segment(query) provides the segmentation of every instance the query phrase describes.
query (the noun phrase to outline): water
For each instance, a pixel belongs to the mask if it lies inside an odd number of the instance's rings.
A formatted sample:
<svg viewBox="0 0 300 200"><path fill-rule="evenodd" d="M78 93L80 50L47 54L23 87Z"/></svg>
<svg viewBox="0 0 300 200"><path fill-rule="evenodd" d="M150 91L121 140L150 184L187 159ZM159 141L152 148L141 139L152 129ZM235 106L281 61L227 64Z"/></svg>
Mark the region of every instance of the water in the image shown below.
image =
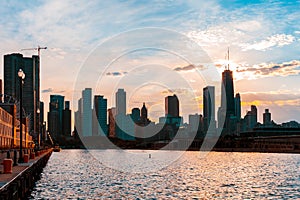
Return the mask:
<svg viewBox="0 0 300 200"><path fill-rule="evenodd" d="M205 157L200 157L198 152L186 152L175 162L161 170L142 173L132 173L119 171L103 165L98 160L94 158L86 150L64 150L59 153L53 153L47 165L44 169L40 179L37 183L31 194L31 199L106 199L110 198L115 199L300 199L300 155L290 154L246 153L236 153L210 152ZM104 152L99 150L93 152L100 155ZM150 155L154 151L149 151ZM169 154L176 153L170 151ZM113 151L108 149L106 152ZM156 159L152 157L150 159Z"/></svg>

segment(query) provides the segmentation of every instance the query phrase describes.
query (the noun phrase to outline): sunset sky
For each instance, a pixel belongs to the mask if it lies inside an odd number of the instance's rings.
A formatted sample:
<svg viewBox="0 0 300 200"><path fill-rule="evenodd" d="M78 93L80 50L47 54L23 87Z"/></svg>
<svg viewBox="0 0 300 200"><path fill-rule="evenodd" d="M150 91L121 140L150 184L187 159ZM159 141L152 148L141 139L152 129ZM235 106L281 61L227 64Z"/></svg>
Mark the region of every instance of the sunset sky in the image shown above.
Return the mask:
<svg viewBox="0 0 300 200"><path fill-rule="evenodd" d="M141 107L144 101L149 109L151 119L157 121L157 117L164 114L164 97L175 93L182 97L181 114L187 119L187 114L202 113L202 88L209 84L214 84L219 87L220 74L225 69L227 48L230 47L230 68L233 72L235 83L235 93L240 92L242 101L242 116L250 109L250 105L257 105L259 114L258 120L262 122L262 114L265 108L269 108L275 122L280 123L292 120L300 121L300 1L246 1L206 1L172 0L160 1L119 1L78 0L26 1L8 0L0 2L0 16L1 64L3 60L3 55L18 52L29 57L37 51L20 51L21 49L47 45L48 50L41 50L41 94L48 111L49 94L60 94L66 96L66 100L70 100L72 108L77 109L76 101L83 87L92 87L95 94L101 94L108 98L108 107L114 106L114 94L117 88L124 88L128 93L128 113L132 107ZM216 101L221 100L217 88ZM3 64L0 73L3 77Z"/></svg>

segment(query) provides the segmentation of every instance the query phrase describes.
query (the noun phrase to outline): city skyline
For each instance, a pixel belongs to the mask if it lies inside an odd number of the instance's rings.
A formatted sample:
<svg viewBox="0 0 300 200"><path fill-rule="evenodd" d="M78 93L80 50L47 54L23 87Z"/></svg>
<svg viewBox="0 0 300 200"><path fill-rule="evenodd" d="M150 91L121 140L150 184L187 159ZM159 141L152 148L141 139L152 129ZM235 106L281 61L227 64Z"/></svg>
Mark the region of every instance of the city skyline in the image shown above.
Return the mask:
<svg viewBox="0 0 300 200"><path fill-rule="evenodd" d="M47 50L41 51L41 100L48 106L50 94L59 94L64 96L68 99L72 99L77 73L92 50L96 48L98 44L112 37L125 31L147 27L156 27L174 30L190 38L202 47L209 56L221 75L226 63L224 56L229 45L231 50L230 64L235 84L235 92L241 94L242 114L243 117L252 104L257 106L259 121L263 121L261 116L265 108L269 108L276 122L280 123L292 120L300 121L299 114L300 91L298 87L300 66L298 48L299 50L300 28L297 23L300 17L297 11L299 1L279 1L275 3L270 1L245 3L241 1L221 1L200 2L196 1L182 2L174 2L167 6L167 2L156 3L151 10L147 10L149 3L140 4L134 1L130 2L103 2L99 3L92 1L88 4L78 1L72 3L58 1L35 4L29 1L25 2L12 1L7 3L2 3L3 22L1 36L3 47L0 52L3 55L19 52L29 57L37 52L29 51L20 51L20 49L36 47L37 45L48 46ZM123 68L118 66L104 75L113 81L117 81L131 74L126 69L126 63L130 63L131 57L122 59ZM194 72L192 66L174 59L173 63L168 61L167 65L181 75L187 77ZM158 111L163 111L163 101L157 101L162 96L168 96L164 93L158 95L151 104L148 113L150 119L155 118L153 111L157 111L157 116L162 115ZM149 92L145 99L135 98L130 107L135 107L143 102L149 102ZM201 91L203 87L199 85L199 91L194 92L202 103ZM104 88L99 93L105 96L109 97L111 93ZM77 21L69 24L60 22L67 21L76 15ZM149 56L155 62L159 63L161 57ZM91 16L90 12L86 15L87 10L99 11ZM109 108L114 104L113 99L107 103ZM190 108L183 112L196 114ZM72 110L78 109L71 103ZM116 12L120 15L115 15L111 10ZM216 90L216 100L219 99ZM3 77L2 67L0 73Z"/></svg>

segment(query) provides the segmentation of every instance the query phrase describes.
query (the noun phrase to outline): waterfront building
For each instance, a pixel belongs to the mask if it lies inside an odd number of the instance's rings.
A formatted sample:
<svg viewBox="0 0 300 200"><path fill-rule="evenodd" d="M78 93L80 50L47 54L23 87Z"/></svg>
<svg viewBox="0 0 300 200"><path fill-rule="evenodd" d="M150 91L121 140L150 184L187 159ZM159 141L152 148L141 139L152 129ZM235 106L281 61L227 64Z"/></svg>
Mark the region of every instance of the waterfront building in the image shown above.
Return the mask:
<svg viewBox="0 0 300 200"><path fill-rule="evenodd" d="M116 137L122 140L126 140L128 141L132 140L135 140L135 124L132 119L131 116L132 115L127 115L117 114L116 116L115 127L116 133Z"/></svg>
<svg viewBox="0 0 300 200"><path fill-rule="evenodd" d="M115 125L116 137L123 140L134 140L134 123L131 117L131 115L126 115L126 93L124 89L118 89L118 90L116 93L116 110Z"/></svg>
<svg viewBox="0 0 300 200"><path fill-rule="evenodd" d="M37 132L37 128L39 123L37 119L38 117L37 108L38 110L40 99L40 74L39 57L35 55L31 57L23 57L23 55L18 53L14 53L12 54L4 55L4 94L11 96L17 100L21 97L19 93L20 89L18 73L19 69L22 69L25 74L23 89L23 108L30 120L29 125L29 129L31 136L32 134L36 140Z"/></svg>
<svg viewBox="0 0 300 200"><path fill-rule="evenodd" d="M204 132L207 132L208 129L213 130L216 128L215 113L215 87L213 86L208 86L204 88L203 89L203 116L204 128Z"/></svg>
<svg viewBox="0 0 300 200"><path fill-rule="evenodd" d="M265 113L263 113L263 123L265 126L273 124L271 122L271 112L270 114L269 109L265 109Z"/></svg>
<svg viewBox="0 0 300 200"><path fill-rule="evenodd" d="M93 116L96 120L93 119L94 122L93 127L93 134L97 135L106 136L107 136L108 132L107 119L107 99L100 95L95 95L94 98L94 109Z"/></svg>
<svg viewBox="0 0 300 200"><path fill-rule="evenodd" d="M62 129L62 134L65 136L70 136L72 131L71 128L71 114L70 105L70 101L65 101L65 107L63 111Z"/></svg>
<svg viewBox="0 0 300 200"><path fill-rule="evenodd" d="M242 132L249 131L253 130L253 129L257 124L257 109L255 105L251 105L251 110L247 112L243 120L242 121L242 126L241 130Z"/></svg>
<svg viewBox="0 0 300 200"><path fill-rule="evenodd" d="M116 93L116 109L117 113L115 114L120 115L120 114L122 115L126 115L126 91L125 93L124 89L118 89L118 91Z"/></svg>
<svg viewBox="0 0 300 200"><path fill-rule="evenodd" d="M145 103L143 103L143 105L141 109L140 124L140 125L145 126L149 124L150 122L150 120L148 118L148 113L147 109L145 105Z"/></svg>
<svg viewBox="0 0 300 200"><path fill-rule="evenodd" d="M240 116L236 116L239 111L236 111L236 105L234 95L234 91L233 74L231 70L229 68L229 64L228 64L225 69L222 73L221 95L221 105L218 110L218 128L222 130L222 135L232 135L236 133L237 125L238 118L236 118ZM228 62L229 60L229 49L228 51ZM238 97L236 100L237 104L238 99Z"/></svg>
<svg viewBox="0 0 300 200"><path fill-rule="evenodd" d="M241 119L241 98L239 93L237 93L234 99L235 110L235 114L237 121L240 121Z"/></svg>
<svg viewBox="0 0 300 200"><path fill-rule="evenodd" d="M141 116L140 111L140 109L138 108L133 108L131 112L131 117L133 121L133 122L138 123L140 121L141 117L140 114Z"/></svg>
<svg viewBox="0 0 300 200"><path fill-rule="evenodd" d="M81 115L82 117L82 134L84 137L91 136L92 136L92 99L91 101L92 95L92 89L90 88L85 88L82 92L82 111Z"/></svg>
<svg viewBox="0 0 300 200"><path fill-rule="evenodd" d="M81 97L78 101L78 110L74 113L75 117L75 128L78 134L78 136L82 136L82 99Z"/></svg>
<svg viewBox="0 0 300 200"><path fill-rule="evenodd" d="M57 135L62 135L63 129L62 130L63 119L64 101L64 96L60 95L50 95L49 112L57 112L58 114L58 118L57 120L59 129L55 131Z"/></svg>
<svg viewBox="0 0 300 200"><path fill-rule="evenodd" d="M179 117L179 102L178 97L174 94L173 96L169 96L165 97L165 114L166 116L175 117Z"/></svg>
<svg viewBox="0 0 300 200"><path fill-rule="evenodd" d="M48 129L49 133L51 136L51 137L54 141L58 141L59 133L59 131L58 133L60 127L59 126L59 115L57 111L51 111L53 112L48 112L48 116L47 117L48 121L47 126L48 124Z"/></svg>

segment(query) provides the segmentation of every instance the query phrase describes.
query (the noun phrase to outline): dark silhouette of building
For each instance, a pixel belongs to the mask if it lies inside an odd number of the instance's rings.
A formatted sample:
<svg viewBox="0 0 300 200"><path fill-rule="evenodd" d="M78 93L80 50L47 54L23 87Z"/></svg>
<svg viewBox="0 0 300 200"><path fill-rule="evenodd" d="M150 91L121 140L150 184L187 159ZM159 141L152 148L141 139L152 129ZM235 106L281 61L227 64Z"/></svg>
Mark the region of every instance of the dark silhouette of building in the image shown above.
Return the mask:
<svg viewBox="0 0 300 200"><path fill-rule="evenodd" d="M211 130L216 128L215 115L215 87L213 86L208 86L204 88L203 89L203 113L204 129L205 133L210 127Z"/></svg>
<svg viewBox="0 0 300 200"><path fill-rule="evenodd" d="M63 111L63 115L62 128L62 132L63 136L71 136L71 114L70 105L70 101L65 101L65 107Z"/></svg>
<svg viewBox="0 0 300 200"><path fill-rule="evenodd" d="M64 131L63 125L64 121L64 106L65 102L64 100L64 96L60 95L50 95L49 109L48 116L48 130L54 141L59 142L59 140L62 136L66 134ZM71 130L69 134L70 136L71 132ZM72 112L70 111L65 111L68 112Z"/></svg>
<svg viewBox="0 0 300 200"><path fill-rule="evenodd" d="M131 117L134 123L138 123L140 121L141 117L140 114L141 116L140 112L141 113L139 108L133 108L131 112Z"/></svg>
<svg viewBox="0 0 300 200"><path fill-rule="evenodd" d="M218 128L223 130L222 131L222 135L232 135L236 133L237 126L237 122L238 120L236 116L237 112L235 110L236 106L234 96L234 89L233 76L232 72L229 68L229 64L228 64L225 69L222 73L221 95L221 106L218 111ZM228 61L229 59L229 49L228 51Z"/></svg>
<svg viewBox="0 0 300 200"><path fill-rule="evenodd" d="M240 95L241 94L237 93L234 99L235 109L235 114L237 121L240 121L241 119L241 100Z"/></svg>
<svg viewBox="0 0 300 200"><path fill-rule="evenodd" d="M141 109L141 111L140 124L144 126L148 125L150 122L150 120L148 118L148 114L147 109L145 105L145 103L143 103L143 105Z"/></svg>
<svg viewBox="0 0 300 200"><path fill-rule="evenodd" d="M174 94L173 96L169 96L165 97L165 114L166 116L175 117L179 117L179 101L176 95Z"/></svg>
<svg viewBox="0 0 300 200"><path fill-rule="evenodd" d="M247 112L247 113L242 121L242 132L248 131L252 131L253 129L257 124L257 109L255 105L251 105L251 110Z"/></svg>
<svg viewBox="0 0 300 200"><path fill-rule="evenodd" d="M22 69L25 74L23 89L23 108L27 115L29 119L29 130L31 135L36 139L37 137L38 125L39 123L37 119L38 117L37 108L38 110L40 99L40 74L39 57L34 55L30 58L31 57L23 57L23 55L18 53L4 55L4 94L11 96L17 100L19 100L20 95L19 93L20 89L18 73L19 69Z"/></svg>
<svg viewBox="0 0 300 200"><path fill-rule="evenodd" d="M50 134L52 139L56 142L58 141L58 131L60 127L59 126L59 115L58 111L54 110L56 111L48 112L48 128L49 134Z"/></svg>
<svg viewBox="0 0 300 200"><path fill-rule="evenodd" d="M227 69L222 73L222 83L224 88L225 89L221 91L222 100L225 99L227 100L225 101L221 101L221 107L225 107L226 105L226 114L227 116L236 114L235 113L234 96L234 92L233 75L231 70Z"/></svg>
<svg viewBox="0 0 300 200"><path fill-rule="evenodd" d="M263 113L263 124L266 125L271 125L272 124L271 117L271 112L270 114L269 109L265 109L265 113Z"/></svg>
<svg viewBox="0 0 300 200"><path fill-rule="evenodd" d="M94 98L94 109L93 116L96 117L96 124L94 124L94 128L93 133L97 135L106 136L107 136L108 132L107 121L107 99L100 95L95 95Z"/></svg>

